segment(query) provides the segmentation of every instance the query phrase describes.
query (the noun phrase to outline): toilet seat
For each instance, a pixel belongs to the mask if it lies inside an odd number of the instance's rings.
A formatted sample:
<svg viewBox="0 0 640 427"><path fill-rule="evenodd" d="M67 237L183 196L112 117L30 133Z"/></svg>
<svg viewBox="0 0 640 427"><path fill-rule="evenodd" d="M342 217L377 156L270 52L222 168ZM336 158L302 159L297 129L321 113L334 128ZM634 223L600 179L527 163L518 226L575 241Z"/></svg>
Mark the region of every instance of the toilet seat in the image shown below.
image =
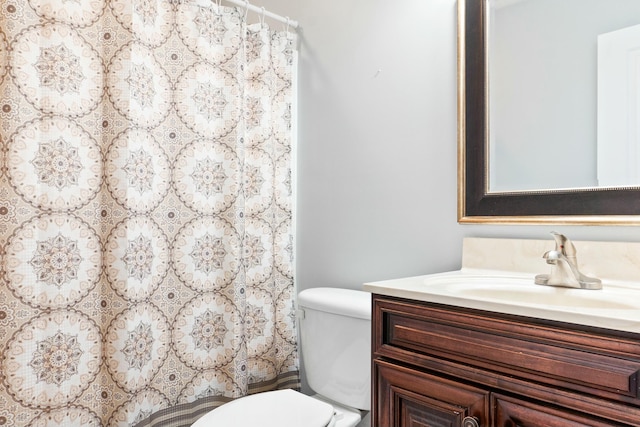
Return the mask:
<svg viewBox="0 0 640 427"><path fill-rule="evenodd" d="M234 400L219 407L209 412L195 422L191 427L252 427L256 426L267 427L325 427L333 425L334 408L329 404L290 389L259 393Z"/></svg>

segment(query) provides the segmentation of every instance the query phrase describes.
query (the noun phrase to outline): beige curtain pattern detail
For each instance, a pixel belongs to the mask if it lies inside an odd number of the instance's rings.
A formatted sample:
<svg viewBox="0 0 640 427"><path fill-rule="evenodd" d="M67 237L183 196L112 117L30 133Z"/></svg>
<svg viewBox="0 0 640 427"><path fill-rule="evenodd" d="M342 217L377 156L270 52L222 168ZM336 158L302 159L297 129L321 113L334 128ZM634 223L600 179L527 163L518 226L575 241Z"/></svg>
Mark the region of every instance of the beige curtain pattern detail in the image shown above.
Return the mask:
<svg viewBox="0 0 640 427"><path fill-rule="evenodd" d="M78 426L189 425L205 412L222 403L253 392L299 386L294 306L291 166L296 36L258 24L246 25L242 8L222 7L209 1L143 0L4 0L0 5L0 143L2 159L0 178L0 426Z"/></svg>

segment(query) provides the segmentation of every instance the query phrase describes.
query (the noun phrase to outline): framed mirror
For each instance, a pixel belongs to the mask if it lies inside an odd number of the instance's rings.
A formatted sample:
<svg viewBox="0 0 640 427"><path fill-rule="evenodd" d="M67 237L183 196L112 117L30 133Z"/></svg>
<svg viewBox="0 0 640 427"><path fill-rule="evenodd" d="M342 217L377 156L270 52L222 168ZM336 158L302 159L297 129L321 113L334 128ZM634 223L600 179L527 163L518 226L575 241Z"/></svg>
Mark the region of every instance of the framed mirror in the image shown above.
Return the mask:
<svg viewBox="0 0 640 427"><path fill-rule="evenodd" d="M463 223L542 223L619 225L640 224L640 0L458 0L458 222Z"/></svg>

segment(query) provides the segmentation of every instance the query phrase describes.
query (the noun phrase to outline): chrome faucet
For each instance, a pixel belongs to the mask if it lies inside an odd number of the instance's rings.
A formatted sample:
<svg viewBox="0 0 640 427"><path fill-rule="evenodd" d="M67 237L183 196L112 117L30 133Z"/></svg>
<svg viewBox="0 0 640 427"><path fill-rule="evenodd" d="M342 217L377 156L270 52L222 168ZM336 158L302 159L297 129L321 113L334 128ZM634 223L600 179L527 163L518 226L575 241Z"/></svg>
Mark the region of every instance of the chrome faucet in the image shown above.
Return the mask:
<svg viewBox="0 0 640 427"><path fill-rule="evenodd" d="M575 245L565 236L556 232L551 232L555 240L556 245L554 250L546 251L543 256L548 264L552 265L550 274L540 274L535 276L535 283L541 285L576 288L583 289L602 289L602 284L600 279L587 276L581 273L578 268Z"/></svg>

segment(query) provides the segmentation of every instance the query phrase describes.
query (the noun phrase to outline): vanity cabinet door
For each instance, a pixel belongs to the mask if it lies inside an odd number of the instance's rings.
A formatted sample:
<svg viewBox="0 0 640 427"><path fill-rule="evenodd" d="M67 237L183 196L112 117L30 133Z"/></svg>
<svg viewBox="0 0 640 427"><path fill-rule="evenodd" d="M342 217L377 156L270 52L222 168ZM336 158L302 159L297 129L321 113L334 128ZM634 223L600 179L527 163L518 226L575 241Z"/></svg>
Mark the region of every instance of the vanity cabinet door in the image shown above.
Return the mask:
<svg viewBox="0 0 640 427"><path fill-rule="evenodd" d="M476 425L489 426L489 392L475 387L453 381L399 365L380 360L374 360L374 376L373 427L464 427Z"/></svg>
<svg viewBox="0 0 640 427"><path fill-rule="evenodd" d="M494 427L587 427L617 427L626 426L626 424L602 421L587 416L565 411L494 393L491 400L495 418Z"/></svg>

